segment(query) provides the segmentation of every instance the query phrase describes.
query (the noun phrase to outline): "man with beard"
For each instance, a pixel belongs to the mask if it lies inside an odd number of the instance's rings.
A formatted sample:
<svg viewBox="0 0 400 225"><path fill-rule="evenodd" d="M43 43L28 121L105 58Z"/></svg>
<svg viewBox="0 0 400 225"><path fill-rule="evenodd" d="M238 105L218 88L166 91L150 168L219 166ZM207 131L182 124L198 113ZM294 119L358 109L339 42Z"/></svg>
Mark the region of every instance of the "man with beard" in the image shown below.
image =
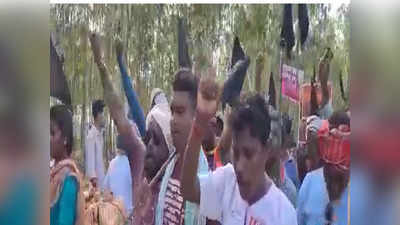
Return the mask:
<svg viewBox="0 0 400 225"><path fill-rule="evenodd" d="M100 37L96 34L92 34L90 40L94 58L98 67L104 93L104 98L105 102L109 108L111 116L115 123L122 142L126 148L126 152L129 162L132 180L134 213L132 217L132 224L138 225L141 224L154 224L154 217L155 205L160 184L160 171L162 166L173 153L173 149L172 140L169 123L171 115L167 103L153 107L148 115L146 135L143 142L140 134L137 128L132 125L126 115L122 101L119 97L111 81L109 72L103 58L103 52L100 41ZM119 60L121 72L125 74L126 70L121 59ZM117 53L121 54L122 48L118 47ZM133 110L132 112L139 112L142 110ZM128 92L134 90L124 90Z"/></svg>

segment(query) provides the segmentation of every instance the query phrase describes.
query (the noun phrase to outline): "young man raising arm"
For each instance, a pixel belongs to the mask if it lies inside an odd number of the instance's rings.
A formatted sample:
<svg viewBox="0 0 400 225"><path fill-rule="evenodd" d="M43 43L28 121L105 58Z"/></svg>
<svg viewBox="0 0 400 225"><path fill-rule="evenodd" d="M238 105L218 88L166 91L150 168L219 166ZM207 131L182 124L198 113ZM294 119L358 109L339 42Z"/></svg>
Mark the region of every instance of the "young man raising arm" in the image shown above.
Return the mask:
<svg viewBox="0 0 400 225"><path fill-rule="evenodd" d="M263 98L258 95L251 97L242 105L233 111L229 121L232 127L232 141L233 156L232 163L218 169L214 172L204 176L196 176L196 170L197 164L195 160L199 153L205 122L214 115L217 105L217 98L208 90L201 85L196 112L196 117L193 124L185 155L182 178L182 191L184 198L200 205L200 214L227 225L259 224L296 225L297 221L295 209L283 193L277 188L273 182L264 172L265 165L270 154L271 147L268 139L270 131L270 120L266 104Z"/></svg>

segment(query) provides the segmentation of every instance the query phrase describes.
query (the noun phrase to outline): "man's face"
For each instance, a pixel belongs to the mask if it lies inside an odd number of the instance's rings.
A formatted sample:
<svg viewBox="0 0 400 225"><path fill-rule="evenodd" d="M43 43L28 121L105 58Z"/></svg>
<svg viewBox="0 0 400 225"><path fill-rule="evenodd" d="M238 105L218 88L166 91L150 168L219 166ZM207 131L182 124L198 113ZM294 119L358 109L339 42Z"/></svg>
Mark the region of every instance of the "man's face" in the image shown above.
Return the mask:
<svg viewBox="0 0 400 225"><path fill-rule="evenodd" d="M171 132L174 145L178 153L183 152L186 146L187 140L191 129L195 111L188 92L176 91L172 95L171 110Z"/></svg>
<svg viewBox="0 0 400 225"><path fill-rule="evenodd" d="M206 130L205 135L203 139L203 143L207 146L211 146L211 148L216 147L211 145L215 144L216 127L216 119L214 116L209 122L207 128L207 132ZM214 149L203 149L207 151L211 151Z"/></svg>
<svg viewBox="0 0 400 225"><path fill-rule="evenodd" d="M233 164L235 171L239 188L240 193L243 199L248 200L252 198L256 194L258 188L263 181L264 171L268 155L267 150L263 144L256 138L251 135L249 128L246 128L241 131L233 133L233 140L232 144L233 154Z"/></svg>
<svg viewBox="0 0 400 225"><path fill-rule="evenodd" d="M148 132L147 130L145 141L146 147L145 164L144 169L148 177L153 178L167 159L169 152L167 144L161 128L153 118L149 124Z"/></svg>
<svg viewBox="0 0 400 225"><path fill-rule="evenodd" d="M106 123L105 117L104 114L104 110L103 112L99 112L96 117L96 119L95 119L100 126L100 127L104 128Z"/></svg>

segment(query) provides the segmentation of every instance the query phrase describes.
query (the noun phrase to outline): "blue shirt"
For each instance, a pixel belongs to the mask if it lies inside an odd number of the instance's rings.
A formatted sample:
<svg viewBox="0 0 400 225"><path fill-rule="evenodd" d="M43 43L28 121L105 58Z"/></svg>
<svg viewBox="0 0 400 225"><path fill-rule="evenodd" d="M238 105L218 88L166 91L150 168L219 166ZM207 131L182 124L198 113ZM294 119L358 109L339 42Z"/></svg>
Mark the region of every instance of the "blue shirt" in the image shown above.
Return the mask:
<svg viewBox="0 0 400 225"><path fill-rule="evenodd" d="M297 210L298 222L299 225L323 225L326 221L325 216L325 212L327 205L329 201L328 191L327 190L322 167L316 170L309 172L306 176L300 189L298 196ZM337 220L332 224L339 225L346 225L348 219L347 214L348 206L347 202L348 198L348 189L346 188L343 193L341 198L338 204L334 206L334 214Z"/></svg>
<svg viewBox="0 0 400 225"><path fill-rule="evenodd" d="M286 174L291 180L295 186L297 191L299 189L300 183L298 176L297 164L295 160L294 159L290 159L286 161L284 165L285 166L285 170Z"/></svg>
<svg viewBox="0 0 400 225"><path fill-rule="evenodd" d="M351 220L352 224L362 225L367 224L392 225L396 224L396 217L399 213L396 207L396 195L398 195L398 189L395 187L390 187L387 189L380 187L372 180L372 176L365 171L365 170L352 165L351 170L351 181L350 185L351 199L351 210Z"/></svg>

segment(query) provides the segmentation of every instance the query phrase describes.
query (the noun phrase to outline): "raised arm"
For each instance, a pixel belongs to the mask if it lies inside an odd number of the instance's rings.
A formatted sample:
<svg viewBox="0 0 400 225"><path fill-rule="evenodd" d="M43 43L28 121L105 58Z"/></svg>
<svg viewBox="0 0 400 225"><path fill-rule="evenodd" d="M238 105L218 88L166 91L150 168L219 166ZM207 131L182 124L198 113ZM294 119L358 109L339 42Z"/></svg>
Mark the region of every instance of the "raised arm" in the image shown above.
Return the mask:
<svg viewBox="0 0 400 225"><path fill-rule="evenodd" d="M225 109L224 116L224 122L223 131L220 139L218 145L219 152L216 154L219 154L223 163L224 164L225 164L230 161L230 155L229 155L231 147L232 141L232 132L231 128L229 124L228 118L229 118L231 111L231 109L228 105Z"/></svg>
<svg viewBox="0 0 400 225"><path fill-rule="evenodd" d="M321 84L322 94L322 101L320 105L322 109L329 101L330 96L329 95L328 83L330 67L330 63L333 57L333 53L331 51L328 47L325 53L320 62L319 67L319 79Z"/></svg>
<svg viewBox="0 0 400 225"><path fill-rule="evenodd" d="M184 156L184 161L182 166L181 191L184 199L196 203L200 204L200 184L197 176L198 162L202 141L209 121L215 115L217 108L219 96L219 90L218 86L215 82L215 71L211 69L208 77L201 79L198 96L197 97L197 105L196 114L189 137Z"/></svg>
<svg viewBox="0 0 400 225"><path fill-rule="evenodd" d="M116 47L117 59L121 75L122 82L124 91L127 98L130 109L130 114L131 112L132 117L138 128L142 137L146 136L145 135L146 128L145 121L145 116L141 107L136 93L132 86L131 79L127 72L126 67L124 64L123 55L123 50L122 43L118 42Z"/></svg>
<svg viewBox="0 0 400 225"><path fill-rule="evenodd" d="M112 119L113 118L116 125L119 133L123 138L128 150L128 156L130 163L131 168L131 172L133 184L135 184L137 179L141 179L142 174L144 165L144 161L145 147L138 134L136 130L131 125L125 114L122 101L118 96L112 83L110 79L110 75L108 70L104 62L100 40L99 35L93 33L90 37L91 46L93 53L94 59L98 67L100 75L104 93L104 100L109 108Z"/></svg>

